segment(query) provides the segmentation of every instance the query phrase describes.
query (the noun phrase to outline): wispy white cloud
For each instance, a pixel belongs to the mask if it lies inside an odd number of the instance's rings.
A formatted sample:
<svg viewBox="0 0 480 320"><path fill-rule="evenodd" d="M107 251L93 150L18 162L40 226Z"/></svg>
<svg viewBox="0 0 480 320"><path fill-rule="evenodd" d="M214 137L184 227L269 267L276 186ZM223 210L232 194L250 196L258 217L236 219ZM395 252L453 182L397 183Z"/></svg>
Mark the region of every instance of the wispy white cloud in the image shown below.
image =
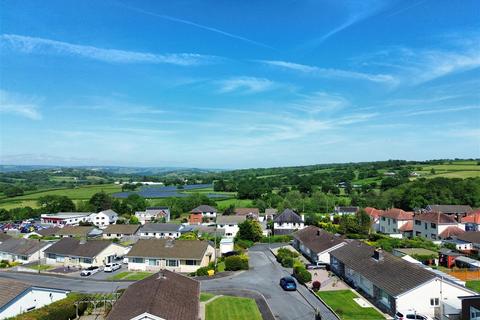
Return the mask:
<svg viewBox="0 0 480 320"><path fill-rule="evenodd" d="M455 112L471 110L480 110L480 106L470 105L472 106L462 106L450 107L446 108L444 107L438 108L426 109L415 111L409 112L404 115L409 116L426 115L433 114L448 113Z"/></svg>
<svg viewBox="0 0 480 320"><path fill-rule="evenodd" d="M328 112L337 111L350 105L350 103L347 99L340 95L335 94L331 94L324 92L315 92L315 93L303 96L303 99L294 102L289 106L295 109L308 113L312 114L316 114L322 112Z"/></svg>
<svg viewBox="0 0 480 320"><path fill-rule="evenodd" d="M65 109L65 108L72 109L76 109L84 111L105 111L115 115L128 117L134 115L145 115L149 116L158 115L162 115L169 112L164 109L157 106L129 102L127 97L120 97L122 98L108 96L104 97L95 96L85 97L85 101L73 104L64 103L58 108Z"/></svg>
<svg viewBox="0 0 480 320"><path fill-rule="evenodd" d="M396 80L393 76L386 74L373 74L351 71L338 69L324 68L285 61L277 60L260 60L259 62L272 66L288 70L290 70L319 77L332 78L341 78L350 79L365 80L373 82L383 83L390 84L395 84Z"/></svg>
<svg viewBox="0 0 480 320"><path fill-rule="evenodd" d="M134 11L144 14L160 18L166 20L187 25L204 30L215 33L234 39L238 40L258 46L271 49L275 49L274 48L266 44L235 34L216 28L188 20L175 17L163 14L160 14L148 11L138 8L126 5L122 3L116 3L121 6Z"/></svg>
<svg viewBox="0 0 480 320"><path fill-rule="evenodd" d="M41 120L42 116L39 111L39 99L34 97L29 97L22 95L5 91L6 90L0 90L0 112L10 114L21 116L29 119L36 120Z"/></svg>
<svg viewBox="0 0 480 320"><path fill-rule="evenodd" d="M391 1L379 0L346 0L348 1L337 2L345 7L341 9L346 13L346 17L343 22L338 25L321 36L317 38L311 40L305 43L302 47L305 48L309 48L314 47L319 45L334 35L350 27L355 24L364 20L376 14L385 8Z"/></svg>
<svg viewBox="0 0 480 320"><path fill-rule="evenodd" d="M93 46L75 44L42 38L25 36L12 34L2 34L0 37L0 47L7 48L24 53L43 54L52 54L76 56L91 59L112 63L138 63L169 64L183 66L189 66L213 63L221 59L219 57L192 53L181 53L159 54L152 53L100 48Z"/></svg>
<svg viewBox="0 0 480 320"><path fill-rule="evenodd" d="M271 90L279 86L276 82L265 78L249 77L236 77L218 81L220 88L221 93L237 92L252 93L257 93L266 91Z"/></svg>

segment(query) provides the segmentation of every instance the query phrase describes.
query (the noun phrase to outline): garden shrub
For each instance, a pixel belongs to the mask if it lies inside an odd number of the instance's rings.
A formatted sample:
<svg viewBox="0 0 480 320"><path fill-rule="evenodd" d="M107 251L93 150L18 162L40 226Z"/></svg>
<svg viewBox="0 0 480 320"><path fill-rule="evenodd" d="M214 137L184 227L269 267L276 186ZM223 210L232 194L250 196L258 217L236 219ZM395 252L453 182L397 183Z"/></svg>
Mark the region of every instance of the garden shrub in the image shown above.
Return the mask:
<svg viewBox="0 0 480 320"><path fill-rule="evenodd" d="M322 284L318 281L313 281L312 286L312 288L314 291L318 291L320 289L321 285Z"/></svg>
<svg viewBox="0 0 480 320"><path fill-rule="evenodd" d="M295 278L301 283L304 284L311 281L312 277L310 272L309 272L304 268L299 268L299 270L298 271L294 273Z"/></svg>
<svg viewBox="0 0 480 320"><path fill-rule="evenodd" d="M209 270L213 269L208 267L208 266L206 267L200 267L195 273L196 276L208 276L208 270Z"/></svg>
<svg viewBox="0 0 480 320"><path fill-rule="evenodd" d="M76 308L74 303L80 299L85 296L83 295L72 293L67 296L67 298L60 300L48 305L38 309L18 315L18 316L12 319L16 320L68 320L76 318ZM80 304L79 309L79 314L82 315L87 308L87 304Z"/></svg>
<svg viewBox="0 0 480 320"><path fill-rule="evenodd" d="M226 257L225 260L225 270L230 271L244 270L248 270L249 268L249 264L248 257L244 255L237 255L239 256L234 256Z"/></svg>

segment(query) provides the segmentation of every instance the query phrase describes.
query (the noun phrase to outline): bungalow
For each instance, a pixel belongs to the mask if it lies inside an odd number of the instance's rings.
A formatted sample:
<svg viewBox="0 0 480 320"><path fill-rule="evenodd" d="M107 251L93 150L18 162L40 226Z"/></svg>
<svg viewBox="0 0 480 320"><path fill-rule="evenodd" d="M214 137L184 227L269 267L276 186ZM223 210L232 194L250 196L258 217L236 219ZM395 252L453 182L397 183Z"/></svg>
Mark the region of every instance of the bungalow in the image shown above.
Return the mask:
<svg viewBox="0 0 480 320"><path fill-rule="evenodd" d="M158 320L162 319L175 320L196 320L200 319L200 283L197 281L182 275L166 270L161 271L131 285L127 288L118 301L114 304L112 309L105 320Z"/></svg>
<svg viewBox="0 0 480 320"><path fill-rule="evenodd" d="M460 234L464 232L463 225L458 223L453 216L438 212L426 212L414 216L414 235L417 237L422 237L434 241L448 239L452 237Z"/></svg>
<svg viewBox="0 0 480 320"><path fill-rule="evenodd" d="M438 205L432 204L434 205L427 205L425 209L425 211L430 212L440 212L449 215L454 215L459 221L461 217L462 217L466 216L472 212L474 210L468 205Z"/></svg>
<svg viewBox="0 0 480 320"><path fill-rule="evenodd" d="M470 213L466 216L461 218L461 223L465 225L465 231L480 231L480 210L477 210Z"/></svg>
<svg viewBox="0 0 480 320"><path fill-rule="evenodd" d="M15 238L10 238L0 243L0 260L6 260L10 262L14 262L27 263L36 261L44 257L44 251L52 244L47 242L37 240L33 240L22 238L19 239Z"/></svg>
<svg viewBox="0 0 480 320"><path fill-rule="evenodd" d="M91 226L65 226L67 227L60 228L52 235L55 236L65 238L69 237L90 238L100 237L102 235L102 231L99 229L95 227Z"/></svg>
<svg viewBox="0 0 480 320"><path fill-rule="evenodd" d="M214 222L217 216L217 212L216 208L213 207L208 205L201 205L191 210L191 213L189 219L190 224L199 224L204 223L202 222L209 223Z"/></svg>
<svg viewBox="0 0 480 320"><path fill-rule="evenodd" d="M259 209L257 208L235 208L235 212L234 210L235 215L240 216L246 216L247 218L251 218L257 220L259 219Z"/></svg>
<svg viewBox="0 0 480 320"><path fill-rule="evenodd" d="M305 227L304 222L303 215L299 216L297 213L290 209L285 209L282 213L278 215L273 219L274 225L273 231L275 235L284 234L290 234L297 230L303 229Z"/></svg>
<svg viewBox="0 0 480 320"><path fill-rule="evenodd" d="M112 224L114 225L110 225L105 229L103 231L103 238L106 239L120 239L126 237L134 236L136 234L140 227L140 225L124 224Z"/></svg>
<svg viewBox="0 0 480 320"><path fill-rule="evenodd" d="M293 247L300 252L314 264L330 264L330 251L337 249L345 244L344 238L340 236L332 234L314 226L308 226L292 234L294 238Z"/></svg>
<svg viewBox="0 0 480 320"><path fill-rule="evenodd" d="M138 232L141 237L148 238L177 238L181 236L180 228L181 230L181 225L169 223L148 223L143 225Z"/></svg>
<svg viewBox="0 0 480 320"><path fill-rule="evenodd" d="M87 268L91 266L102 266L111 262L116 258L124 255L125 249L124 247L106 240L92 240L86 241L73 238L64 238L55 243L45 250L46 264L53 265L62 265L66 267L74 267Z"/></svg>
<svg viewBox="0 0 480 320"><path fill-rule="evenodd" d="M459 296L470 296L476 293L458 284L438 276L434 273L416 264L411 263L358 241L354 241L330 252L332 271L362 293L378 308L393 316L397 312L401 312L414 309L417 313L431 317L438 316L443 316L444 305L459 302Z"/></svg>
<svg viewBox="0 0 480 320"><path fill-rule="evenodd" d="M67 225L79 225L80 222L90 222L90 215L93 213L77 212L62 212L54 214L41 214L41 224L47 224L60 226Z"/></svg>
<svg viewBox="0 0 480 320"><path fill-rule="evenodd" d="M191 240L155 239L140 239L132 248L126 256L128 259L128 269L132 271L158 271L164 269L175 272L186 273L195 272L198 268L208 266L209 263L215 259L215 249L207 241Z"/></svg>
<svg viewBox="0 0 480 320"><path fill-rule="evenodd" d="M460 268L467 268L471 270L479 270L480 268L480 261L464 256L460 256L455 259L455 266L459 267Z"/></svg>
<svg viewBox="0 0 480 320"><path fill-rule="evenodd" d="M90 221L96 226L102 229L106 228L108 225L115 224L118 219L118 214L114 211L110 209L109 210L105 210L98 213L92 213L90 216Z"/></svg>
<svg viewBox="0 0 480 320"><path fill-rule="evenodd" d="M456 239L463 241L471 245L471 246L470 250L474 250L479 251L480 247L480 231L470 231L457 235Z"/></svg>
<svg viewBox="0 0 480 320"><path fill-rule="evenodd" d="M9 279L0 279L0 292L2 293L0 296L0 319L4 319L16 317L19 314L37 309L67 297L67 294L71 291L60 289L36 286L18 281Z"/></svg>
<svg viewBox="0 0 480 320"><path fill-rule="evenodd" d="M138 218L139 222L143 225L146 223L152 222L163 218L165 222L169 222L170 220L170 209L167 207L161 206L159 207L149 207L144 211L139 211L135 212L135 216Z"/></svg>
<svg viewBox="0 0 480 320"><path fill-rule="evenodd" d="M401 238L410 236L413 229L413 212L407 212L401 209L396 208L392 208L383 212L381 215L379 224L380 232L390 235L392 237Z"/></svg>
<svg viewBox="0 0 480 320"><path fill-rule="evenodd" d="M246 220L246 216L236 216L234 215L230 216L226 215L222 215L217 217L216 221L217 227L217 229L223 229L225 232L225 236L228 237L235 237L239 230L239 229L238 225L245 221Z"/></svg>
<svg viewBox="0 0 480 320"><path fill-rule="evenodd" d="M385 211L381 210L371 207L367 207L363 210L370 216L372 223L372 229L377 232L380 231L380 222L381 216L384 212Z"/></svg>

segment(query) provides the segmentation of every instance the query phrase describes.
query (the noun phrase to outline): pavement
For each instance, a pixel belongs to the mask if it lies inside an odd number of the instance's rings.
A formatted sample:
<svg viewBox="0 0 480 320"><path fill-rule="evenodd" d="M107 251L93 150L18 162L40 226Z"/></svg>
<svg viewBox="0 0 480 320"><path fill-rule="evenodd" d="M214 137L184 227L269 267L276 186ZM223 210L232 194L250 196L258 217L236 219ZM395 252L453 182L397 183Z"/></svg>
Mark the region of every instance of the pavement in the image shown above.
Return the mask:
<svg viewBox="0 0 480 320"><path fill-rule="evenodd" d="M249 249L250 265L250 270L244 272L239 274L224 278L207 280L201 282L202 291L211 291L246 290L252 290L262 294L275 319L296 320L311 320L315 318L315 310L318 309L322 316L322 320L339 320L317 297L302 285L297 285L297 291L289 292L283 290L279 285L279 280L284 276L290 275L290 271L277 263L267 244L259 244Z"/></svg>

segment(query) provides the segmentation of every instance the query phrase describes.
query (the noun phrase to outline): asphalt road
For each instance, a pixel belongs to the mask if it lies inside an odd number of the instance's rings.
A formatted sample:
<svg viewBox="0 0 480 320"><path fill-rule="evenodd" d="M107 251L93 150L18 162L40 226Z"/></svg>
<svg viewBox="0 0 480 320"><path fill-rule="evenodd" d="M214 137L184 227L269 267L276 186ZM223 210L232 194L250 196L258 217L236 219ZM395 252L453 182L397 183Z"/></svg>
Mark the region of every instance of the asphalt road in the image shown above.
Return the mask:
<svg viewBox="0 0 480 320"><path fill-rule="evenodd" d="M202 291L242 289L257 291L264 296L272 312L276 319L295 320L312 320L315 316L314 310L318 309L322 316L322 320L338 320L336 316L308 290L301 285L298 285L298 290L293 292L285 292L279 285L280 278L284 276L289 275L289 271L277 263L274 256L269 250L267 245L257 245L249 249L250 263L251 269L240 274L218 279L205 280L201 282Z"/></svg>
<svg viewBox="0 0 480 320"><path fill-rule="evenodd" d="M0 272L0 277L3 278L12 279L28 283L33 285L47 287L63 289L84 293L104 293L113 292L119 289L128 287L132 282L121 282L103 281L87 278L76 278L65 276L39 275L35 274L11 272Z"/></svg>

